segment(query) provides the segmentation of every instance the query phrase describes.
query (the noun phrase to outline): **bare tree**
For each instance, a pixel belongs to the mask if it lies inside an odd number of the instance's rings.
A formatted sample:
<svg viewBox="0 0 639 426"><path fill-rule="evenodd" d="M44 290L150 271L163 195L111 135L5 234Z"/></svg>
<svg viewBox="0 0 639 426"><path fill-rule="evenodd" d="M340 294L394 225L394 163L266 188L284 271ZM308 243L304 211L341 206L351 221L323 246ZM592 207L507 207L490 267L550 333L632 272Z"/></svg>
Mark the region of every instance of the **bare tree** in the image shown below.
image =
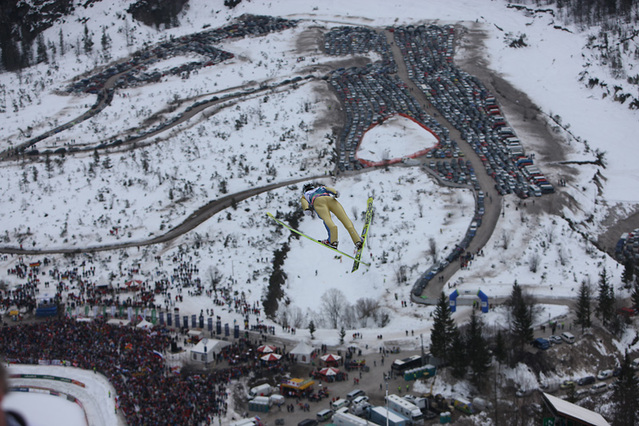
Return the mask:
<svg viewBox="0 0 639 426"><path fill-rule="evenodd" d="M349 329L352 329L358 327L357 318L357 313L355 307L352 305L347 303L344 307L342 311L341 320L343 326Z"/></svg>
<svg viewBox="0 0 639 426"><path fill-rule="evenodd" d="M539 265L540 261L540 257L538 253L534 251L529 257L529 268L530 272L535 273L537 272Z"/></svg>
<svg viewBox="0 0 639 426"><path fill-rule="evenodd" d="M504 230L502 234L502 248L505 250L507 250L509 246L510 242L512 238L511 234Z"/></svg>
<svg viewBox="0 0 639 426"><path fill-rule="evenodd" d="M331 288L323 294L321 298L322 304L322 311L330 327L336 329L340 318L346 304L346 297L339 289Z"/></svg>
<svg viewBox="0 0 639 426"><path fill-rule="evenodd" d="M437 260L437 247L436 240L432 237L430 237L429 240L429 253L432 257L433 258L433 262L436 262Z"/></svg>
<svg viewBox="0 0 639 426"><path fill-rule="evenodd" d="M357 315L360 320L374 316L379 308L379 304L378 300L371 298L361 298L356 301L355 306L356 311Z"/></svg>
<svg viewBox="0 0 639 426"><path fill-rule="evenodd" d="M545 235L546 233L546 239L548 243L552 243L554 238L555 232L555 226L553 225L551 225L547 227L546 230Z"/></svg>
<svg viewBox="0 0 639 426"><path fill-rule="evenodd" d="M568 258L566 254L566 252L564 248L560 246L558 249L558 258L561 265L564 266L567 264L569 259Z"/></svg>
<svg viewBox="0 0 639 426"><path fill-rule="evenodd" d="M217 286L220 282L222 278L222 274L220 272L217 267L210 266L207 270L206 274L206 278L210 285L211 290L213 290L213 292L217 294Z"/></svg>
<svg viewBox="0 0 639 426"><path fill-rule="evenodd" d="M306 320L305 315L301 309L297 306L286 305L282 303L278 307L276 315L278 323L284 327L303 328L306 324Z"/></svg>
<svg viewBox="0 0 639 426"><path fill-rule="evenodd" d="M407 268L406 265L401 265L396 268L395 269L395 274L396 280L398 284L402 284L406 282L407 281L407 277L406 272Z"/></svg>

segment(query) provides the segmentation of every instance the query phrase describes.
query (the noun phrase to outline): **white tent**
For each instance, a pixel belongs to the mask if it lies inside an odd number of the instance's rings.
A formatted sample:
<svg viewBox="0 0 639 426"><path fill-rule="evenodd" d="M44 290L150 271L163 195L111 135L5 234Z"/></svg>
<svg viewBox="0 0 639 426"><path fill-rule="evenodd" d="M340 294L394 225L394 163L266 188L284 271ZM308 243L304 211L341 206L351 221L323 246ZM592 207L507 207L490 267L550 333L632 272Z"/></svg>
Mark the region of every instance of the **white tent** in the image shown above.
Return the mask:
<svg viewBox="0 0 639 426"><path fill-rule="evenodd" d="M130 323L130 321L125 319L120 319L112 318L107 321L107 324L121 326L128 326Z"/></svg>
<svg viewBox="0 0 639 426"><path fill-rule="evenodd" d="M290 351L290 355L292 355L296 361L296 362L300 363L309 364L311 361L311 355L314 350L314 348L310 345L305 342L300 342L297 346Z"/></svg>
<svg viewBox="0 0 639 426"><path fill-rule="evenodd" d="M150 330L153 326L153 324L145 320L141 320L136 326L137 328L141 328L146 330Z"/></svg>
<svg viewBox="0 0 639 426"><path fill-rule="evenodd" d="M219 353L223 348L230 345L230 343L225 341L205 338L203 339L196 345L191 349L191 360L201 362L211 362L215 360L215 355Z"/></svg>

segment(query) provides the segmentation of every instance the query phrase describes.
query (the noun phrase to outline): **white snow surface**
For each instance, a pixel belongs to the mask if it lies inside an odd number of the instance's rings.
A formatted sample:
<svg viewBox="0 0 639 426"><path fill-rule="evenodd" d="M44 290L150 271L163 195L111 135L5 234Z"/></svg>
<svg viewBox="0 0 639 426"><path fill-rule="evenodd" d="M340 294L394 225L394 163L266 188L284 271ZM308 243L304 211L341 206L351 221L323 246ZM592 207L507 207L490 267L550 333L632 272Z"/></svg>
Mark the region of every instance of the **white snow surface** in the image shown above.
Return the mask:
<svg viewBox="0 0 639 426"><path fill-rule="evenodd" d="M191 0L176 28L156 30L114 14L128 7L132 0L112 0L76 8L76 16L45 30L45 39L56 41L62 28L68 44L82 38L84 17L99 27L105 26L112 40L111 57L118 60L149 44L227 24L245 12L300 19L299 27L262 37L229 41L218 46L235 54L234 59L201 70L187 79L169 75L160 82L116 92L113 105L91 119L42 142L43 146L91 145L141 126L153 113L171 117L199 99L256 86L264 80L277 81L310 73L315 65L335 61L314 48L300 48L295 40L308 30L343 25L385 26L427 23L477 25L487 34L483 49L491 67L524 92L548 115L557 116L574 137L567 139L568 160L592 160L595 149L606 152L607 168L598 170L606 177L601 196L592 181L597 166L577 168L575 185L562 188L581 204L562 213L595 236L609 211L629 212L639 203L636 137L639 132L638 114L578 81L588 59L580 55L590 33L571 26L569 32L553 29L553 18L544 14L529 15L506 7L506 2L482 0L439 1L355 0L349 2L245 1L230 11L220 1ZM139 241L161 234L180 223L201 205L229 193L306 176L326 175L333 168L327 143L332 124L324 120L326 109L338 107L335 96L321 82L301 82L297 89L248 97L213 114L204 113L156 137L157 142L135 151L109 155L111 168L104 167L105 155L101 154L92 176L88 173L96 159L91 154L70 156L47 167L43 162L2 163L0 190L0 232L5 246L49 249L80 248ZM319 326L314 342L336 345L339 339L322 314L322 295L337 288L350 305L363 296L377 299L390 315L389 325L356 324L346 332L363 331L359 344L377 348L377 334L398 341L405 349L417 349L419 340L403 338L406 328L429 336L432 308L409 304L401 307L416 279L457 244L472 219L475 201L469 190L443 188L418 168L393 168L322 180L341 191L340 201L358 229L362 228L366 196L375 196L375 218L363 259L373 265L350 275L351 261L335 259L331 252L305 239L294 240L284 265L289 312L300 313L299 332L287 338L307 339L310 318ZM265 211L291 212L299 199L301 187L283 187L241 202L170 243L76 257L52 255L50 268L71 269L85 259L97 270L89 281L119 285L133 278L129 271L140 268L135 278L150 282L170 275L181 253L198 266L200 278L215 268L223 275L222 283L246 295L248 301L259 305L267 287L273 253L289 235L267 218ZM503 198L504 213L483 253L450 280L464 296L480 289L490 297L507 297L515 280L539 299L573 297L581 281L595 283L600 270L606 266L618 295L628 296L620 287L622 268L556 215L526 216L513 195ZM61 94L70 81L107 63L98 52L78 58L71 47L51 65L37 65L19 74L1 73L0 145L7 149L83 114L95 101L95 96ZM360 154L390 151L393 158L433 144L423 130L412 130L405 121L396 118L393 126L378 126L365 137ZM0 258L0 279L11 288L25 282L7 273L19 258L29 263L44 256L7 256ZM185 295L179 309L186 314L214 307L208 298ZM299 230L324 239L323 225L317 220L303 219ZM497 309L482 317L489 328L505 323L505 311ZM567 307L544 303L542 319L565 316ZM505 37L525 32L527 48L509 49ZM534 152L543 142L519 133L527 152ZM224 322L242 321L241 314L215 307ZM610 79L607 69L588 63L589 73ZM340 226L340 249L351 250L347 232ZM436 239L438 260L429 255L428 239ZM155 64L161 70L180 64L177 58ZM454 317L463 323L470 308L460 307ZM396 145L397 121L408 130L401 132L402 147ZM399 267L406 267L406 283L397 284ZM539 256L538 273L530 272L531 257ZM128 46L122 33L125 26L133 33ZM236 130L236 119L246 115L246 124ZM90 415L90 422L103 416L99 413ZM581 223L592 214L592 224ZM535 162L544 171L543 159ZM117 236L108 232L118 226ZM272 325L262 314L260 320Z"/></svg>
<svg viewBox="0 0 639 426"><path fill-rule="evenodd" d="M358 150L358 156L362 159L377 162L411 155L423 150L434 147L438 142L436 137L431 133L410 119L400 116L394 116L379 125L376 125L364 134L363 138Z"/></svg>
<svg viewBox="0 0 639 426"><path fill-rule="evenodd" d="M84 384L84 387L71 383L62 382L57 380L26 378L13 378L9 380L9 387L36 387L56 390L75 397L82 403L82 408L77 404L63 398L35 392L10 392L3 402L3 407L13 409L18 412L23 413L28 423L35 426L44 425L86 425L85 414L91 425L117 425L124 424L115 412L115 390L105 377L90 371L71 367L34 365L14 365L7 367L7 374L47 375L75 380ZM35 405L39 406L37 410L32 409Z"/></svg>

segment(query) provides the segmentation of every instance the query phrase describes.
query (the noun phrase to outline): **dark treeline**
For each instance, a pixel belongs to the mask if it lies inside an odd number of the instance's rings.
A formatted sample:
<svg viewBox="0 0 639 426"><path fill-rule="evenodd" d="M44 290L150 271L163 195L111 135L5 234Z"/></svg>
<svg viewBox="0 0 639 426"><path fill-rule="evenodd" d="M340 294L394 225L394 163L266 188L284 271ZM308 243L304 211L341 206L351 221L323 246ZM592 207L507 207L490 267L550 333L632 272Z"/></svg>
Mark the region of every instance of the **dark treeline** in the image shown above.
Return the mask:
<svg viewBox="0 0 639 426"><path fill-rule="evenodd" d="M587 26L600 24L611 19L618 20L622 22L637 22L639 18L637 11L637 5L639 5L639 0L519 0L511 3L520 5L524 5L535 8L547 8L551 6L555 6L560 14L560 18Z"/></svg>

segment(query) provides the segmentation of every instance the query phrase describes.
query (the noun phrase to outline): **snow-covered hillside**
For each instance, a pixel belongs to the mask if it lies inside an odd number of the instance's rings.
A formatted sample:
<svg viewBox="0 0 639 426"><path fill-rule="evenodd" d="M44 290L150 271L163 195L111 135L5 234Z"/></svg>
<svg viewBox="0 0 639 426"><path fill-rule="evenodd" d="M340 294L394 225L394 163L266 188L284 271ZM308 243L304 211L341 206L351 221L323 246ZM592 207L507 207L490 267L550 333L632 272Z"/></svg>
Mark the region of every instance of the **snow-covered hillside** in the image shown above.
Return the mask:
<svg viewBox="0 0 639 426"><path fill-rule="evenodd" d="M481 289L491 296L506 296L515 279L540 298L573 297L577 285L584 280L594 283L601 268L607 268L618 288L622 268L589 242L608 225L603 223L611 212L633 213L639 200L632 139L639 131L636 111L586 88L580 79L588 33L571 27L570 32L555 28L556 18L547 13L529 13L511 8L501 1L420 2L419 7L396 1L373 4L369 1L335 2L243 2L231 11L218 2L191 0L180 18L181 26L160 31L141 25L122 12L131 1L120 0L76 8L73 18L57 24L43 34L54 45L64 32L66 52L18 74L0 74L2 117L0 128L2 149L10 148L83 114L95 101L95 96L64 93L71 83L109 67L105 57L120 61L139 50L192 33L227 25L246 12L299 20L295 27L260 36L226 40L216 47L234 54L233 59L186 74L165 76L158 82L115 91L113 104L97 115L39 143L45 149L91 147L127 133L148 130L150 120L171 119L199 100L233 95L223 102L144 142L145 146L109 153L101 151L1 163L0 208L2 247L39 250L82 249L136 241L142 246L76 256L48 255L53 269L71 269L86 260L97 269L90 282L119 286L133 277L150 282L167 277L187 258L207 287L209 271L218 271L222 285L247 296L249 303L260 304L268 282L273 254L288 236L265 216L265 211L292 213L300 197L300 187L291 185L257 195L216 216L170 243L144 246L144 241L173 228L201 206L224 195L298 178L324 176L323 182L339 188L345 208L359 229L366 196L375 195L376 214L365 256L374 265L352 276L348 262L334 259L332 253L308 241L294 240L284 266L287 275L286 298L302 313L298 327L305 327L310 319L326 327L320 297L334 287L352 304L362 296L378 298L392 319L384 335L403 334L406 322L419 319L422 330L428 330L430 309L411 304L402 310L400 301L409 299L411 284L458 242L471 221L475 202L469 190L443 188L418 167L399 167L331 178L334 143L332 139L340 105L322 75L337 64L374 62L380 58L374 53L335 58L323 53L322 33L335 26L351 25L375 28L422 23L457 24L483 32L482 50L490 68L528 95L564 139L565 160L593 162L596 150L605 152L606 169L589 163L562 170L563 164L535 160L555 183L570 173L570 185L557 188L567 202L558 215L551 195L523 205L513 194L503 198L504 214L482 255L451 279L463 293ZM393 151L392 156L408 155L433 140L388 121L389 131L366 146L370 155ZM546 141L526 132L525 119L505 111L507 120L516 128L528 152L543 151ZM109 51L82 52L80 41L88 18L97 46L103 27L110 38ZM8 272L19 258L28 263L44 256L4 256L1 279L11 287L25 282ZM307 74L314 77L274 91L242 92ZM177 56L157 61L149 71L164 71L198 58ZM212 305L208 298L186 296L181 309L194 313ZM301 230L320 239L325 236L321 222L304 219ZM508 47L513 36L525 33L526 47ZM456 60L465 60L467 40L460 40ZM572 221L581 232L573 231L561 214ZM350 251L349 241L341 237L341 247ZM600 172L600 191L592 176ZM436 240L434 254L428 240Z"/></svg>

